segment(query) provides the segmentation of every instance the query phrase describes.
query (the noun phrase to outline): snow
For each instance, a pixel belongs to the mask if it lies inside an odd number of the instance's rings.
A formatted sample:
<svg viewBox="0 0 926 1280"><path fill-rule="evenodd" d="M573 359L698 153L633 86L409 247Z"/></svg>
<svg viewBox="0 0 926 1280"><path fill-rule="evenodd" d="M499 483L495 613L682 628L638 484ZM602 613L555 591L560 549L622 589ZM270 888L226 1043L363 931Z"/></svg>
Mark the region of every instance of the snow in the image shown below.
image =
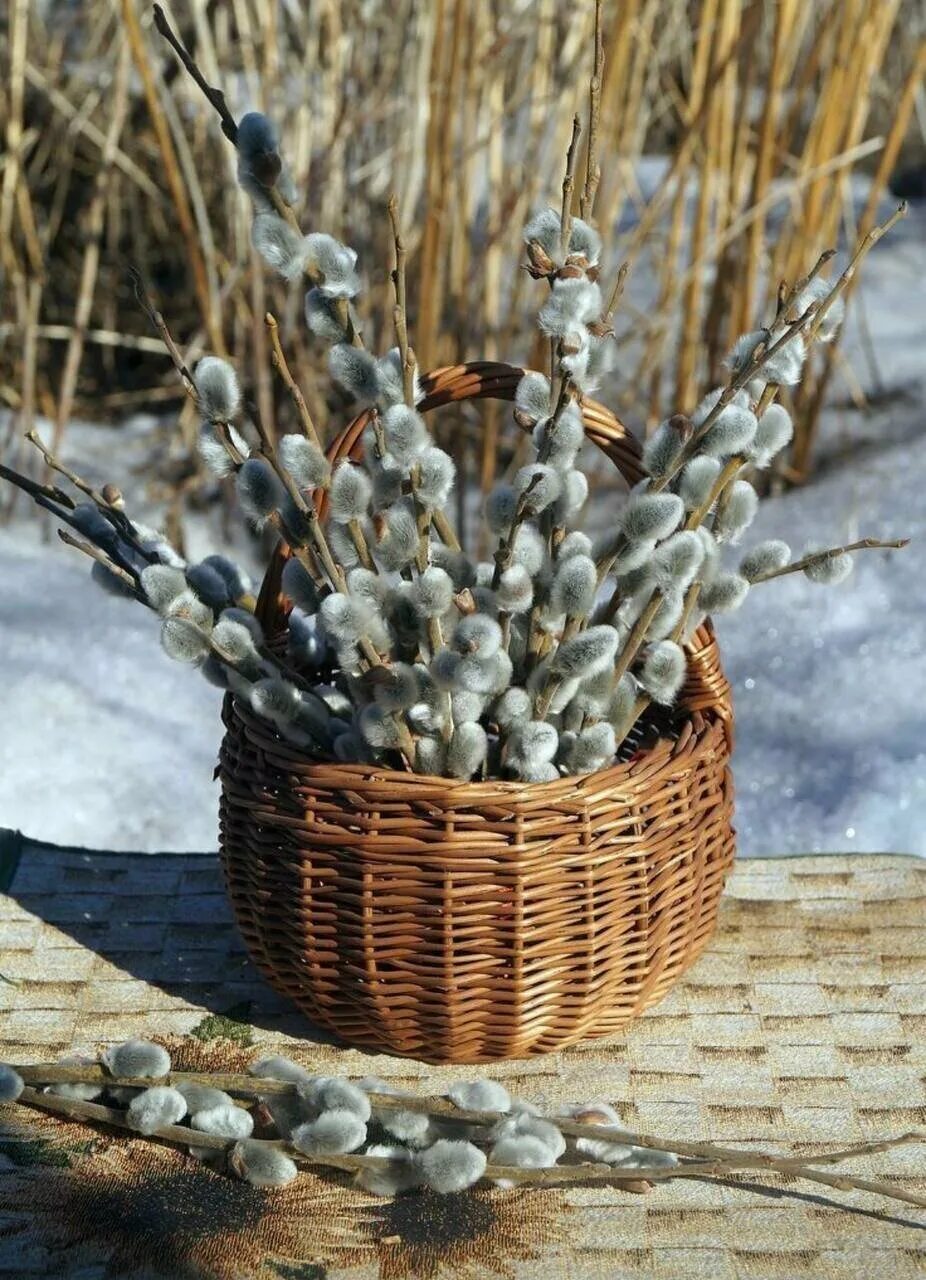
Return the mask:
<svg viewBox="0 0 926 1280"><path fill-rule="evenodd" d="M751 856L814 851L907 852L926 856L926 668L923 633L926 581L920 558L926 457L922 353L926 347L926 316L921 283L926 273L926 210L916 210L874 252L865 269L863 292L875 369L860 342L857 306L845 347L866 390L887 392L867 414L839 407L826 411L817 475L806 488L767 500L743 547L765 537L785 537L795 550L850 541L862 536L914 538L906 552L861 552L847 584L824 589L796 575L754 589L740 613L717 622L725 665L734 690L737 724L735 771L740 854ZM21 502L18 518L0 531L0 621L5 694L0 745L0 825L20 828L33 838L89 847L149 851L215 848L217 789L211 778L220 738L220 695L195 673L170 662L157 646L157 621L140 607L88 587L84 561L52 540L46 543ZM156 430L150 419L119 435L75 423L67 435L70 461L116 482L131 473L134 453L144 454ZM199 516L190 525L194 556L223 546L208 519Z"/></svg>

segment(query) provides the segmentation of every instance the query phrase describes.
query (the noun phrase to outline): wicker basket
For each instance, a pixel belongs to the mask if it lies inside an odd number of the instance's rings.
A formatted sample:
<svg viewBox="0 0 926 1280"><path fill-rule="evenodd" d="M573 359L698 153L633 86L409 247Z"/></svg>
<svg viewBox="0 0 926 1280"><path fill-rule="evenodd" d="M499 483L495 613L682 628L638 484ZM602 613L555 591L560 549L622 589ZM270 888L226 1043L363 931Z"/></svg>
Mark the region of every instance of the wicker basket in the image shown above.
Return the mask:
<svg viewBox="0 0 926 1280"><path fill-rule="evenodd" d="M221 852L230 897L247 949L272 986L348 1043L435 1062L477 1063L555 1050L588 1037L612 1034L661 997L695 959L714 930L718 902L733 856L730 701L712 633L702 626L690 647L688 680L673 719L652 720L633 757L599 773L536 784L495 781L463 783L364 765L308 762L259 719L227 699L221 765ZM438 371L427 380L425 409L466 397L512 398L521 371L507 365L477 364ZM606 408L585 405L586 432L633 484L641 475L638 446ZM282 627L286 605L278 589L284 554L277 552L264 582L258 611L271 634ZM334 444L331 456L356 455L365 422L362 416Z"/></svg>

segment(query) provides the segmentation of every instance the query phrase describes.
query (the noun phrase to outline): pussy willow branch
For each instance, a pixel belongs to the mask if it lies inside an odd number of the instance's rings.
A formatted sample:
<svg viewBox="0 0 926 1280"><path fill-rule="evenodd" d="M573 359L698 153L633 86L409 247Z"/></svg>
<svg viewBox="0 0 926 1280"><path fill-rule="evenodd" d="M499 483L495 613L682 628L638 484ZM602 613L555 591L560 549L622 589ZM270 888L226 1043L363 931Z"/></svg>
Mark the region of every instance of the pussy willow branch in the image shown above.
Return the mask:
<svg viewBox="0 0 926 1280"><path fill-rule="evenodd" d="M278 322L272 313L267 312L265 316L265 325L267 329L271 347L271 359L273 366L278 373L286 388L295 407L305 435L313 443L319 448L324 448L302 392L290 370L281 345Z"/></svg>
<svg viewBox="0 0 926 1280"><path fill-rule="evenodd" d="M926 1197L904 1192L890 1184L844 1175L830 1175L809 1167L814 1164L846 1159L925 1139L922 1132L913 1132L880 1142L815 1156L792 1157L766 1152L745 1152L708 1143L669 1142L647 1135L555 1117L549 1118L565 1135L620 1142L688 1157L702 1163L667 1168L622 1170L603 1165L559 1166L544 1170L513 1170L500 1166L488 1166L484 1177L527 1183L553 1184L559 1181L605 1180L612 1175L619 1181L662 1180L679 1176L725 1176L732 1170L756 1169L778 1172L844 1190L863 1190L926 1208ZM252 1097L294 1095L295 1084L245 1075L174 1072L156 1079L110 1078L100 1067L66 1067L56 1065L15 1067L23 1079L35 1083L53 1083L62 1079L106 1083L125 1087L198 1082ZM447 1099L408 1097L369 1092L370 1102L377 1111L408 1110L469 1124L490 1126L505 1118L501 1112L461 1109ZM24 1103L76 1117L93 1118L127 1128L123 1112L94 1103L57 1097L28 1088L20 1098ZM326 1165L339 1168L381 1167L373 1156L304 1157L280 1140L268 1144L288 1152L299 1163ZM227 1149L235 1143L180 1126L170 1126L154 1135L188 1145Z"/></svg>
<svg viewBox="0 0 926 1280"><path fill-rule="evenodd" d="M589 87L589 124L584 186L580 201L580 216L585 220L591 219L600 178L600 167L598 161L598 140L601 105L601 94L604 65L604 56L602 22L602 0L596 0L595 10L593 66Z"/></svg>
<svg viewBox="0 0 926 1280"><path fill-rule="evenodd" d="M136 579L127 571L113 561L99 548L91 543L76 537L63 529L58 529L57 534L60 540L67 545L81 552L103 566L111 573L122 581L131 589L137 600L142 602L144 598L137 585Z"/></svg>
<svg viewBox="0 0 926 1280"><path fill-rule="evenodd" d="M753 585L775 579L790 574L802 571L809 566L839 555L856 551L871 549L903 549L909 545L911 539L880 540L872 538L865 538L855 542L820 552L811 553L798 560L779 569L769 571L753 578Z"/></svg>

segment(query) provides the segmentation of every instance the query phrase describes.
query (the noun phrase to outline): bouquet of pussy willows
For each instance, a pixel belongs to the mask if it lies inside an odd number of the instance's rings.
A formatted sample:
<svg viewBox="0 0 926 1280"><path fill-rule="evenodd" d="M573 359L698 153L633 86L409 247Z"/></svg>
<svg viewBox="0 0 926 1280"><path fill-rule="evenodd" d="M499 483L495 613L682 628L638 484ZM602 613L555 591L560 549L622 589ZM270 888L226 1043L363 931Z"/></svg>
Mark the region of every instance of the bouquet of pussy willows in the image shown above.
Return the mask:
<svg viewBox="0 0 926 1280"><path fill-rule="evenodd" d="M776 395L799 380L810 343L831 338L841 317L840 294L856 263L832 284L814 273L781 292L779 307L763 328L742 335L727 358L728 378L696 406L660 424L642 449L647 474L615 509L604 536L593 539L580 528L590 488L583 467L583 410L615 355L599 233L569 208L541 210L523 229L527 271L538 281L540 328L550 341L550 373L527 371L517 384L513 416L531 435L531 458L487 493L482 510L494 550L482 561L464 553L444 513L457 478L452 457L436 443L419 408L422 394L407 325L403 242L396 226L395 347L379 355L363 347L353 306L362 287L356 252L325 233L302 234L277 208L257 174L279 173L276 136L265 116L244 116L236 130L241 182L253 197L253 242L271 268L293 281L308 277L304 322L329 347L329 374L366 412L361 457L331 462L285 359L277 324L268 316L275 366L291 394L298 428L276 436L244 412L239 371L225 359L205 357L189 372L156 312L181 376L201 415L201 459L218 477L233 476L242 512L254 526L271 526L289 551L281 583L290 607L284 645L262 634L248 577L223 554L186 564L159 533L132 520L112 485L98 491L45 453L46 461L75 484L83 500L3 469L74 532L62 536L93 558L92 576L102 587L140 602L160 618L161 643L169 656L197 668L314 759L365 762L459 779L490 777L539 782L599 770L612 763L649 704L671 706L686 679L685 643L707 615L739 609L753 588L797 571L816 583L840 583L850 571L852 550L880 544L870 540L795 556L781 539L740 548L759 503L750 476L769 465L792 437L792 420Z"/></svg>

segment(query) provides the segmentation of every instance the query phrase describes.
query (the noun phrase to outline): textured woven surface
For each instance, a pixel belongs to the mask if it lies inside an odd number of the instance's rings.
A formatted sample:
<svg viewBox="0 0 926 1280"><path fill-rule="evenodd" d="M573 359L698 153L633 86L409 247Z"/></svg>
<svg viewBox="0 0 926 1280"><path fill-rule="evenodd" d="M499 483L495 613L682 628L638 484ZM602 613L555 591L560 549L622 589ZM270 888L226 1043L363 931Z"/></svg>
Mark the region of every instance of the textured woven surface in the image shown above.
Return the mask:
<svg viewBox="0 0 926 1280"><path fill-rule="evenodd" d="M607 771L535 785L507 782L461 783L357 765L311 764L258 720L226 700L227 733L221 756L221 848L232 904L249 951L268 981L314 1018L351 1042L438 1062L482 1062L547 1052L590 1036L613 1033L658 999L697 957L714 927L717 904L733 855L730 696L711 631L701 627L688 648L689 676L663 737ZM482 363L443 369L425 379L425 409L472 397L513 398L522 371L509 365ZM583 405L586 433L631 483L640 478L639 445L608 409L589 401ZM279 548L267 573L257 610L269 636L279 633L287 605L279 587L285 549ZM362 414L331 446L330 457L356 456L368 417Z"/></svg>
<svg viewBox="0 0 926 1280"><path fill-rule="evenodd" d="M38 1119L0 1110L0 1276L128 1280L190 1277L332 1280L545 1280L681 1280L688 1276L716 1280L855 1280L873 1275L912 1280L926 1267L926 1214L866 1197L751 1177L727 1184L675 1181L643 1197L608 1188L518 1194L480 1191L446 1201L413 1196L390 1206L363 1197L344 1182L306 1177L276 1198L221 1180L174 1151ZM618 1036L492 1069L518 1095L550 1107L577 1098L609 1097L629 1125L664 1134L805 1150L881 1137L926 1124L926 863L907 858L852 856L739 862L721 904L718 931L698 963L661 1003ZM318 1039L261 980L243 953L228 912L216 861L203 856L140 857L73 853L27 846L0 906L0 972L17 985L0 982L0 1060L33 1061L140 1033L170 1039L178 1064L200 1069L237 1067L259 1053L285 1051L318 1072L380 1075L398 1084L437 1091L474 1071L337 1048ZM858 1160L853 1169L926 1192L922 1146Z"/></svg>

